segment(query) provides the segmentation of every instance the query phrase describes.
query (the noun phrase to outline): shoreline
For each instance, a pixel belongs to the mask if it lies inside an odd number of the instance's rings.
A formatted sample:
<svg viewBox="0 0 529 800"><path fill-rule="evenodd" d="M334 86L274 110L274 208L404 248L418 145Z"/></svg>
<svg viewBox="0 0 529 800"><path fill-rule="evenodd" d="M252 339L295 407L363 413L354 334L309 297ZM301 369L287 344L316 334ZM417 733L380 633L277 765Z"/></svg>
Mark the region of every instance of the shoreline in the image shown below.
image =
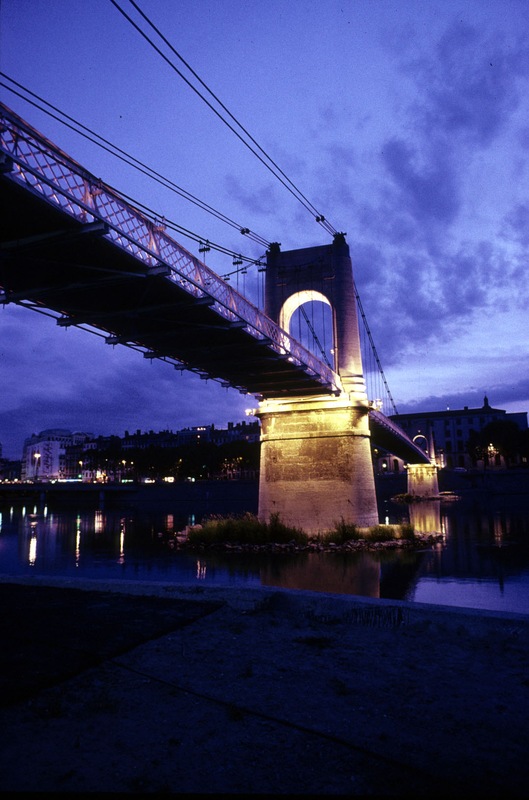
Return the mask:
<svg viewBox="0 0 529 800"><path fill-rule="evenodd" d="M81 591L155 597L178 600L210 600L224 603L232 609L245 613L268 607L271 601L280 603L281 607L297 613L316 614L327 622L337 619L347 619L351 614L355 617L354 609L379 610L380 621L386 616L394 616L391 609L401 609L400 623L436 617L447 619L452 616L454 624L465 620L479 626L481 619L486 626L509 620L518 622L529 629L529 613L511 612L385 598L381 598L269 586L234 587L236 586L180 584L172 582L155 582L121 579L76 578L46 575L20 576L0 573L0 585L12 584L17 586L77 589Z"/></svg>

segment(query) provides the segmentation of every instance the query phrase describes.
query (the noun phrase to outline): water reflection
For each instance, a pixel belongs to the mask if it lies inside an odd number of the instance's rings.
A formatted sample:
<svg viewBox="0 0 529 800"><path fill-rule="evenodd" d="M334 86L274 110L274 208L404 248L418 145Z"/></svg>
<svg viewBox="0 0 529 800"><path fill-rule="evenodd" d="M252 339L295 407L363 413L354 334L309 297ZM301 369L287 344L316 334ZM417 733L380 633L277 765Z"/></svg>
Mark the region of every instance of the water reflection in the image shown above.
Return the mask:
<svg viewBox="0 0 529 800"><path fill-rule="evenodd" d="M260 571L261 583L267 586L275 586L283 588L365 596L375 598L380 598L381 570L380 558L369 552L357 553L305 553L292 557L269 561Z"/></svg>
<svg viewBox="0 0 529 800"><path fill-rule="evenodd" d="M122 565L125 561L125 541L126 521L123 517L120 520L120 526L119 549L119 554L118 563Z"/></svg>
<svg viewBox="0 0 529 800"><path fill-rule="evenodd" d="M80 555L81 549L81 523L80 525L81 519L79 514L76 519L76 539L75 556L75 560L77 567L79 564Z"/></svg>
<svg viewBox="0 0 529 800"><path fill-rule="evenodd" d="M416 503L412 503L409 507L409 520L414 529L418 533L444 532L441 520L441 500L426 500Z"/></svg>
<svg viewBox="0 0 529 800"><path fill-rule="evenodd" d="M104 531L106 523L106 518L104 512L99 509L94 512L94 533L101 533Z"/></svg>
<svg viewBox="0 0 529 800"><path fill-rule="evenodd" d="M2 508L0 515L0 574L50 574L109 579L120 578L169 582L264 586L381 598L390 598L529 613L529 514L510 512L504 506L494 509L463 509L456 504L444 504L439 501L425 501L404 509L417 532L443 532L443 541L422 551L388 551L345 553L308 553L278 554L205 552L199 555L180 552L175 547L175 534L202 516L198 513L182 515L174 511L160 513L138 509L99 509L52 512L32 506Z"/></svg>
<svg viewBox="0 0 529 800"><path fill-rule="evenodd" d="M199 581L205 581L207 577L207 560L197 559L196 564L196 579Z"/></svg>
<svg viewBox="0 0 529 800"><path fill-rule="evenodd" d="M28 552L28 562L32 567L36 563L37 553L37 530L36 532L37 523L35 520L31 520L30 525Z"/></svg>

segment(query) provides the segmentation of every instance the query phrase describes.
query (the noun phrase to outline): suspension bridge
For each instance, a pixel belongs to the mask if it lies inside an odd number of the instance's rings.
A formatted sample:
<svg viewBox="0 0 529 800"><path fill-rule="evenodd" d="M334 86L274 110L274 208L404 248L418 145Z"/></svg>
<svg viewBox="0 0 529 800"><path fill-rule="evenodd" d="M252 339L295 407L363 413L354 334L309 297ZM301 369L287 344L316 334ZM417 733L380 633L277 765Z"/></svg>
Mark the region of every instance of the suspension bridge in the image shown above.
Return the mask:
<svg viewBox="0 0 529 800"><path fill-rule="evenodd" d="M353 279L348 246L342 234L335 234L331 245L281 253L278 245L270 246L265 267L265 308L259 308L167 234L162 219L151 218L88 171L4 105L0 103L0 193L3 210L0 231L0 304L13 303L54 318L59 327L75 326L102 337L109 346L121 345L137 350L147 359L160 359L178 370L188 370L256 397L263 429L262 492L264 514L295 507L300 499L291 488L304 478L290 474L279 478L272 465L278 456L277 446L266 442L296 440L294 459L301 439L311 438L306 426L321 425L322 416L335 421L321 433L325 439L349 439L375 444L414 464L430 464L428 456L380 409L379 397L368 398L363 372L358 315L366 322ZM308 299L321 301L331 309L333 363L322 353L317 355L291 333L292 316ZM364 513L364 495L373 495L369 478L367 490L360 481L355 502L346 494L334 500L347 504L341 516L369 523L375 519L371 498ZM372 473L371 451L365 450L362 470L349 466L353 479L367 468L367 454ZM304 416L303 430L293 435L291 422ZM389 397L389 392L368 328L368 337ZM285 429L277 433L278 419L289 419ZM305 314L305 320L318 342L314 326ZM335 487L348 481L341 472ZM339 463L351 462L351 451ZM284 505L289 488L292 501ZM350 416L342 419L345 408Z"/></svg>

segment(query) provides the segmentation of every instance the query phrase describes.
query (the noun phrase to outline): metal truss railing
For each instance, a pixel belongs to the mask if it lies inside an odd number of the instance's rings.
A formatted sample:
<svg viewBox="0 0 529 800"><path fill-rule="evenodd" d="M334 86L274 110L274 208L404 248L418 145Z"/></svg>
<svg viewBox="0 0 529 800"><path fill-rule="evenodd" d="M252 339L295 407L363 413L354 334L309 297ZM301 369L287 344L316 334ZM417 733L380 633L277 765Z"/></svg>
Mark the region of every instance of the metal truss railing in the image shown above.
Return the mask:
<svg viewBox="0 0 529 800"><path fill-rule="evenodd" d="M103 222L106 226L106 237L139 260L150 270L166 270L166 277L195 298L210 298L215 312L225 319L234 322L242 321L246 332L256 339L262 341L281 358L285 358L332 391L341 392L340 377L322 361L305 348L198 259L165 233L163 224L146 216L122 198L114 190L92 175L0 102L0 146L3 156L0 169L8 178L21 184L82 223Z"/></svg>

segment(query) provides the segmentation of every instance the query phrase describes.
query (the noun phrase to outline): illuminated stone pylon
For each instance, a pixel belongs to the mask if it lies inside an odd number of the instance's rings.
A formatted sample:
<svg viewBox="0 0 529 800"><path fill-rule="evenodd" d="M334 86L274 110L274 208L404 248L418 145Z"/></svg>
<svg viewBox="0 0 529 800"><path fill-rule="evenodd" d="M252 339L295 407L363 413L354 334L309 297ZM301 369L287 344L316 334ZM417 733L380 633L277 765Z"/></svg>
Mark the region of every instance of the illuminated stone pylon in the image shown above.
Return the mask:
<svg viewBox="0 0 529 800"><path fill-rule="evenodd" d="M407 469L407 489L409 494L422 497L433 497L438 496L439 492L438 477L438 467L434 464L408 464Z"/></svg>
<svg viewBox="0 0 529 800"><path fill-rule="evenodd" d="M276 513L285 524L298 526L309 533L330 531L341 520L364 527L378 524L378 516L368 417L369 408L362 366L356 299L349 248L342 234L336 234L332 245L282 252L277 244L268 251L265 296L265 312L284 329L290 332L290 321L297 308L310 300L319 300L329 305L332 311L334 368L341 380L343 390L338 396L322 394L306 397L268 397L260 401L257 413L261 421L261 461L259 495L259 517L265 521Z"/></svg>

